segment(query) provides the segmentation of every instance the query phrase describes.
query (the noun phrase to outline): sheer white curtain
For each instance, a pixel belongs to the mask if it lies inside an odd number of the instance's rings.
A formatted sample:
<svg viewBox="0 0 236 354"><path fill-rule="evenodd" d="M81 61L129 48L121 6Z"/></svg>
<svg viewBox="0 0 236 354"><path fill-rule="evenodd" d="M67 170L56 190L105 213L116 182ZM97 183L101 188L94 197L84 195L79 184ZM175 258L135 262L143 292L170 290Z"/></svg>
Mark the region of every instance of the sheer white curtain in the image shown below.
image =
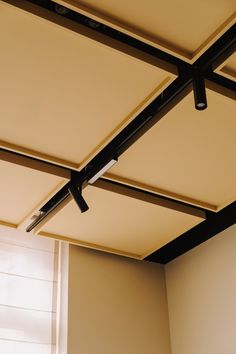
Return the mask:
<svg viewBox="0 0 236 354"><path fill-rule="evenodd" d="M55 350L55 339L54 328L56 312L56 294L57 284L55 275L57 254L54 240L43 238L20 232L16 230L0 226L0 353L5 354L52 354Z"/></svg>

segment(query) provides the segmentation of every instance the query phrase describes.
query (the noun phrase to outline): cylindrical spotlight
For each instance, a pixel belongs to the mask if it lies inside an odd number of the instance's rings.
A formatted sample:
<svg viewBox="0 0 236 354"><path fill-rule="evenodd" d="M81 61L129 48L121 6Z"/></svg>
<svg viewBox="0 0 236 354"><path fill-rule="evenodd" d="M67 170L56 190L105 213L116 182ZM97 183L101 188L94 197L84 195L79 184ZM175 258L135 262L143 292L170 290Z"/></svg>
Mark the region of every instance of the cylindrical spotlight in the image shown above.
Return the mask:
<svg viewBox="0 0 236 354"><path fill-rule="evenodd" d="M76 203L81 211L81 213L86 212L89 208L81 193L76 186L77 185L71 184L68 190L73 197Z"/></svg>
<svg viewBox="0 0 236 354"><path fill-rule="evenodd" d="M206 95L205 82L204 78L202 74L199 70L196 70L193 75L193 88L195 104L195 108L198 110L203 110L207 108L207 100Z"/></svg>

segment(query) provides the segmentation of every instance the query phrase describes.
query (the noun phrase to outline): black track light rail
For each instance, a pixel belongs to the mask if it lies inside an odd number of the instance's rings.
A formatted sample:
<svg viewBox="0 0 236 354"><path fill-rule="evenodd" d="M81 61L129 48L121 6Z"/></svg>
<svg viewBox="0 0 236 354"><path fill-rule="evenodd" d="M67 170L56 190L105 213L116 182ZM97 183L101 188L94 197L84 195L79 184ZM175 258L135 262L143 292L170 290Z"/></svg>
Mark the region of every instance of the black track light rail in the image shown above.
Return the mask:
<svg viewBox="0 0 236 354"><path fill-rule="evenodd" d="M218 74L212 71L209 71L205 73L205 79L207 79L211 81L214 84L218 85L219 88L223 88L227 90L227 94L226 92L224 93L230 97L235 99L236 86L236 82Z"/></svg>
<svg viewBox="0 0 236 354"><path fill-rule="evenodd" d="M74 22L87 27L94 31L102 34L152 56L162 60L169 64L175 65L178 69L179 76L156 98L106 146L79 172L71 172L71 181L52 197L40 210L40 214L26 230L30 231L38 225L55 209L70 196L72 183L80 192L80 196L88 181L92 177L104 167L114 156L117 158L123 154L127 149L161 119L193 89L196 90L196 81L193 86L196 71L201 74L202 82L198 83L202 87L206 79L232 92L232 96L236 91L236 84L232 81L218 74L214 73L214 69L236 51L236 25L234 25L193 63L192 65L166 52L141 41L81 14L68 8L62 16ZM60 16L56 10L56 3L49 0L28 0L28 2L38 6ZM162 259L159 253L155 253L147 258L150 260L162 263L164 258L169 260L175 256L166 256ZM21 2L4 0L10 3L13 2L15 6L22 7ZM213 218L212 214L208 213L206 222ZM214 218L221 217L220 213L214 213ZM235 204L233 204L230 210L235 208ZM195 245L198 242L195 237ZM164 249L168 249L168 245ZM187 245L185 249L189 249Z"/></svg>
<svg viewBox="0 0 236 354"><path fill-rule="evenodd" d="M177 238L145 258L146 260L158 263L165 264L171 261L181 255L211 238L236 223L236 201L216 213L208 212L206 220L194 227Z"/></svg>

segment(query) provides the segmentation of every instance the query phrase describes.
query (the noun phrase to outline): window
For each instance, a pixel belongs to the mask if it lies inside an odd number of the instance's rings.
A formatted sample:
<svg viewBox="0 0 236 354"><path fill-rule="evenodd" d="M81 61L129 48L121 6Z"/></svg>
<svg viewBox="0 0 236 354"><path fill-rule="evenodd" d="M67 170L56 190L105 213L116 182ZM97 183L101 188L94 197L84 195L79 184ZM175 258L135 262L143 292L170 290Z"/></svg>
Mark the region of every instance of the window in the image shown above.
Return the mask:
<svg viewBox="0 0 236 354"><path fill-rule="evenodd" d="M58 255L57 249L59 244L50 239L35 236L4 227L0 227L0 353L9 354L54 354L56 350L55 342L56 336L56 315L57 271L56 267Z"/></svg>

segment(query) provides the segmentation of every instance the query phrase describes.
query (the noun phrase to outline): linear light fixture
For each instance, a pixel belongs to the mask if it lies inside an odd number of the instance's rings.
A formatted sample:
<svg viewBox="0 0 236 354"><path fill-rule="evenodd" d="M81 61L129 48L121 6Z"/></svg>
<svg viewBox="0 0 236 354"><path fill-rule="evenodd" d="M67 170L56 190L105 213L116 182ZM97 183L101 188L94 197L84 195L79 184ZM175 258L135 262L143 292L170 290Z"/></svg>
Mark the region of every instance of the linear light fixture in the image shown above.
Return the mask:
<svg viewBox="0 0 236 354"><path fill-rule="evenodd" d="M89 185L90 184L92 184L96 181L107 171L117 162L117 159L111 159L103 168L96 173L93 177L88 180Z"/></svg>

